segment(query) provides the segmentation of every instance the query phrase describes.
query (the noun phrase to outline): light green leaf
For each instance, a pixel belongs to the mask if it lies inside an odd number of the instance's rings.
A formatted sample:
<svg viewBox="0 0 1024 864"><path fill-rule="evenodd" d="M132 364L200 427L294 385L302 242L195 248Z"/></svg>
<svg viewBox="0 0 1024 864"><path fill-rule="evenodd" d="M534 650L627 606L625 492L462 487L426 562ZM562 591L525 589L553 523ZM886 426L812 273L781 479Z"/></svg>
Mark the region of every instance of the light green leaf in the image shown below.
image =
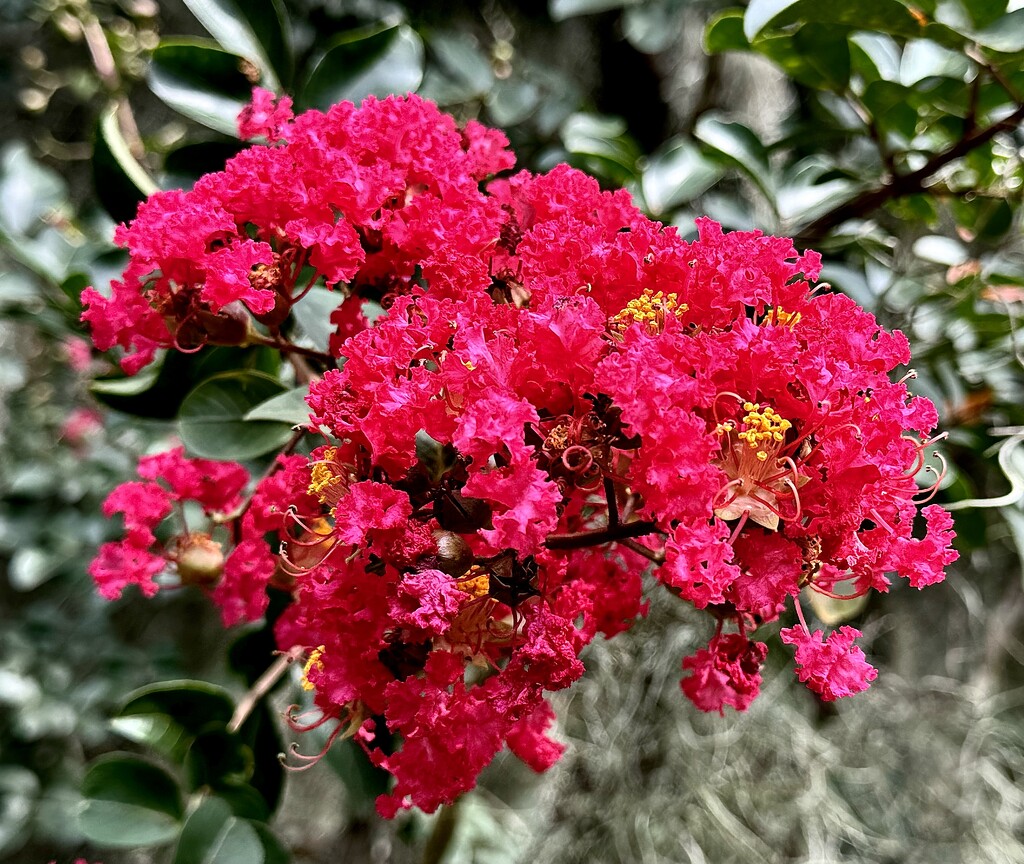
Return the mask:
<svg viewBox="0 0 1024 864"><path fill-rule="evenodd" d="M173 778L162 769L137 757L126 754L112 754L101 758L92 764L82 783L82 793L86 803L78 819L83 833L89 840L102 845L126 847L161 844L171 841L178 833L183 812L180 792Z"/></svg>
<svg viewBox="0 0 1024 864"><path fill-rule="evenodd" d="M650 212L656 216L701 194L714 184L721 175L721 169L710 162L688 141L679 141L652 155L642 175L641 184L644 199Z"/></svg>
<svg viewBox="0 0 1024 864"><path fill-rule="evenodd" d="M757 185L774 206L774 189L766 151L763 144L749 128L738 123L727 122L710 115L704 115L699 119L695 129L695 137L725 159L727 163L737 166Z"/></svg>
<svg viewBox="0 0 1024 864"><path fill-rule="evenodd" d="M313 287L301 300L294 304L291 311L306 337L310 340L316 350L326 353L329 349L329 340L337 326L331 323L330 316L345 299L342 294L322 287Z"/></svg>
<svg viewBox="0 0 1024 864"><path fill-rule="evenodd" d="M285 864L289 857L272 833L265 826L234 816L227 802L215 797L207 797L189 817L181 833L173 864Z"/></svg>
<svg viewBox="0 0 1024 864"><path fill-rule="evenodd" d="M914 255L924 260L948 266L952 266L964 262L969 256L968 249L960 242L952 238L938 235L929 235L918 239L913 246Z"/></svg>
<svg viewBox="0 0 1024 864"><path fill-rule="evenodd" d="M302 386L282 393L256 406L246 414L244 419L248 421L257 420L269 420L287 423L293 426L306 424L309 419L309 408L305 401L310 388Z"/></svg>
<svg viewBox="0 0 1024 864"><path fill-rule="evenodd" d="M259 372L240 371L219 374L201 383L186 396L179 411L179 434L187 449L197 456L215 459L245 460L257 457L282 446L293 435L289 424L269 421L245 421L245 416L252 408L285 390L277 379Z"/></svg>
<svg viewBox="0 0 1024 864"><path fill-rule="evenodd" d="M555 22L582 15L593 14L637 4L641 0L549 0L548 8L549 14Z"/></svg>
<svg viewBox="0 0 1024 864"><path fill-rule="evenodd" d="M1009 54L1018 53L1024 51L1024 8L1019 8L1001 17L983 29L973 34L973 40L983 47L991 51Z"/></svg>
<svg viewBox="0 0 1024 864"><path fill-rule="evenodd" d="M308 106L325 110L335 103L345 100L358 104L367 96L374 95L382 98L391 94L403 94L417 90L423 78L424 50L420 36L406 24L380 26L349 32L335 40L311 73L303 93L303 99Z"/></svg>

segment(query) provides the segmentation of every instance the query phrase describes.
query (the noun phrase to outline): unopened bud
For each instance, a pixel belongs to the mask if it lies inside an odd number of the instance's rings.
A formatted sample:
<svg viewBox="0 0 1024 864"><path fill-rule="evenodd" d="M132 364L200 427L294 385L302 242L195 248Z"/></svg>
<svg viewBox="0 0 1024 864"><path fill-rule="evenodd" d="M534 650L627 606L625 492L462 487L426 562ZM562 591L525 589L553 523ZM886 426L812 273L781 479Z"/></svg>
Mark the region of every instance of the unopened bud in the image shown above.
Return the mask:
<svg viewBox="0 0 1024 864"><path fill-rule="evenodd" d="M219 581L223 570L225 558L221 545L207 534L198 532L187 535L179 540L176 561L179 576L183 585L197 585L203 587L211 587Z"/></svg>

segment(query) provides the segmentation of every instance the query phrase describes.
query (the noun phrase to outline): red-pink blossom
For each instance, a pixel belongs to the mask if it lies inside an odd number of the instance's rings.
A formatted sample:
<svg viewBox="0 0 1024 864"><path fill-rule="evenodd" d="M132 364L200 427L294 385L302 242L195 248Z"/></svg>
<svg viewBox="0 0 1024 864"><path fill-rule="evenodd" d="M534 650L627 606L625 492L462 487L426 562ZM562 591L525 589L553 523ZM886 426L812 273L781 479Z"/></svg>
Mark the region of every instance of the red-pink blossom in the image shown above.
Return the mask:
<svg viewBox="0 0 1024 864"><path fill-rule="evenodd" d="M800 625L780 630L782 642L796 646L797 677L825 701L831 701L863 691L877 676L877 670L867 663L863 650L852 643L863 634L851 626L844 626L833 632L823 641L823 633L820 629L810 633Z"/></svg>

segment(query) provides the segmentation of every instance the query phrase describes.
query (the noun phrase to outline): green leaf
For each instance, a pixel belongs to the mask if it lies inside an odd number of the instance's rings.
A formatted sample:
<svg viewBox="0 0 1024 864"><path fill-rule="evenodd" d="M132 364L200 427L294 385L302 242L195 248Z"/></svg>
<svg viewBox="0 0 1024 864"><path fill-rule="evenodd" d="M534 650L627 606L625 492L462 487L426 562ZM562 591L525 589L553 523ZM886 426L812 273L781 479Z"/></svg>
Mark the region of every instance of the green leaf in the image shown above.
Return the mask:
<svg viewBox="0 0 1024 864"><path fill-rule="evenodd" d="M973 40L983 47L991 51L1009 54L1014 54L1024 51L1024 8L1020 8L1001 17L985 28L973 34Z"/></svg>
<svg viewBox="0 0 1024 864"><path fill-rule="evenodd" d="M257 457L282 446L293 435L289 424L269 421L245 421L245 416L252 408L285 390L277 379L263 373L238 371L216 375L200 384L183 400L179 413L179 431L182 441L190 452L202 458L244 460Z"/></svg>
<svg viewBox="0 0 1024 864"><path fill-rule="evenodd" d="M744 34L752 42L768 30L787 26L799 22L824 24L847 29L878 32L908 38L929 38L951 47L961 47L966 38L947 26L916 17L907 6L897 0L857 0L853 2L822 2L818 0L751 0L744 17Z"/></svg>
<svg viewBox="0 0 1024 864"><path fill-rule="evenodd" d="M214 789L244 785L253 774L253 753L239 738L221 726L201 731L192 741L185 756L185 764L190 788L195 791L205 786Z"/></svg>
<svg viewBox="0 0 1024 864"><path fill-rule="evenodd" d="M635 177L640 150L628 133L626 123L619 118L585 113L576 113L569 117L562 126L561 135L565 147L570 153L584 158L585 167L592 172L621 184Z"/></svg>
<svg viewBox="0 0 1024 864"><path fill-rule="evenodd" d="M318 351L325 352L329 350L330 336L336 331L336 325L331 323L330 316L345 299L342 294L322 287L314 287L299 301L292 306L292 314L305 335Z"/></svg>
<svg viewBox="0 0 1024 864"><path fill-rule="evenodd" d="M582 15L593 14L637 4L641 0L549 0L548 7L550 16L555 22Z"/></svg>
<svg viewBox="0 0 1024 864"><path fill-rule="evenodd" d="M807 66L821 82L819 86L839 92L845 91L849 81L851 69L851 62L849 46L845 32L824 24L808 23L798 29L792 37L793 45ZM813 83L812 78L805 83Z"/></svg>
<svg viewBox="0 0 1024 864"><path fill-rule="evenodd" d="M305 425L309 419L309 408L305 401L309 391L308 387L298 387L273 397L250 410L244 417L245 421L260 420L268 420L287 423L292 426Z"/></svg>
<svg viewBox="0 0 1024 864"><path fill-rule="evenodd" d="M148 82L151 89L162 101L182 114L210 128L228 135L237 136L237 115L250 100L252 85L243 73L243 58L220 48L212 40L192 39L163 40L153 52L148 73Z"/></svg>
<svg viewBox="0 0 1024 864"><path fill-rule="evenodd" d="M653 0L625 8L622 17L622 25L623 33L627 40L636 50L649 54L662 53L678 41L683 20L682 15L688 0Z"/></svg>
<svg viewBox="0 0 1024 864"><path fill-rule="evenodd" d="M281 86L279 80L289 80L292 70L292 61L286 25L287 18L281 5L275 0L246 0L236 3L231 0L183 0L192 13L225 50L249 60L260 69L262 84L269 89L276 90Z"/></svg>
<svg viewBox="0 0 1024 864"><path fill-rule="evenodd" d="M443 104L452 105L485 97L494 84L494 75L491 63L473 35L469 33L451 31L434 33L427 37L428 51L434 62L429 66L419 91L420 95Z"/></svg>
<svg viewBox="0 0 1024 864"><path fill-rule="evenodd" d="M913 245L913 252L915 256L924 260L948 266L961 263L969 257L968 250L959 240L939 235L930 235L919 238Z"/></svg>
<svg viewBox="0 0 1024 864"><path fill-rule="evenodd" d="M358 104L368 95L382 97L416 91L423 79L424 49L420 36L408 25L400 24L352 31L336 39L312 71L302 94L305 106L325 110L335 103L345 100Z"/></svg>
<svg viewBox="0 0 1024 864"><path fill-rule="evenodd" d="M899 75L901 56L900 46L890 37L884 34L868 32L858 32L849 35L852 68L868 83L875 80L896 80Z"/></svg>
<svg viewBox="0 0 1024 864"><path fill-rule="evenodd" d="M203 730L212 726L226 726L234 712L234 704L226 690L206 682L193 680L176 680L156 683L139 689L130 694L111 724L115 731L132 741L146 745L177 762L183 760L193 738Z"/></svg>
<svg viewBox="0 0 1024 864"><path fill-rule="evenodd" d="M235 816L226 802L213 796L203 800L197 809L191 813L182 831L172 864L287 864L288 856L277 839L266 827Z"/></svg>
<svg viewBox="0 0 1024 864"><path fill-rule="evenodd" d="M180 790L173 778L158 766L128 754L112 754L101 758L92 764L82 783L82 793L86 803L78 819L84 835L93 842L104 845L125 847L162 844L171 841L178 833L183 812Z"/></svg>
<svg viewBox="0 0 1024 864"><path fill-rule="evenodd" d="M767 26L793 6L798 5L802 0L751 0L744 16L744 34L748 41L755 39Z"/></svg>
<svg viewBox="0 0 1024 864"><path fill-rule="evenodd" d="M750 44L744 33L744 13L742 9L727 9L712 18L705 31L705 45L707 52L713 54L728 51L750 51Z"/></svg>
<svg viewBox="0 0 1024 864"><path fill-rule="evenodd" d="M696 138L722 157L727 164L735 165L745 172L761 190L774 206L774 195L773 182L765 148L753 131L739 123L727 122L705 113L697 122L694 134Z"/></svg>
<svg viewBox="0 0 1024 864"><path fill-rule="evenodd" d="M930 40L919 39L908 41L904 48L900 64L899 82L906 86L911 86L928 78L937 77L950 77L963 81L970 71L971 65L965 56L942 46Z"/></svg>
<svg viewBox="0 0 1024 864"><path fill-rule="evenodd" d="M641 184L644 199L650 212L656 216L700 195L716 182L721 175L721 169L710 162L688 141L679 141L662 149L651 157L642 175Z"/></svg>

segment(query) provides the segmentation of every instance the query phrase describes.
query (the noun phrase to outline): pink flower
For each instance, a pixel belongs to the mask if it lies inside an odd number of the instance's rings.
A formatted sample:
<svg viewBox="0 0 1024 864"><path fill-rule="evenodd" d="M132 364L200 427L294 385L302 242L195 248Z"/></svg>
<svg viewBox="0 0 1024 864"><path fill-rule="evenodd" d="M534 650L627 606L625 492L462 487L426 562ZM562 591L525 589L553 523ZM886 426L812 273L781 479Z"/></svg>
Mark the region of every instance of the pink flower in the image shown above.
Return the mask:
<svg viewBox="0 0 1024 864"><path fill-rule="evenodd" d="M709 712L717 711L720 715L724 715L724 706L729 705L739 711L745 711L760 691L761 680L760 669L767 653L767 646L762 643L752 642L741 634L731 633L714 636L708 646L683 660L683 669L693 671L693 675L682 680L681 687L685 695L700 709Z"/></svg>
<svg viewBox="0 0 1024 864"><path fill-rule="evenodd" d="M859 646L853 645L853 641L862 635L860 631L848 626L844 626L830 634L826 640L822 641L823 632L819 630L809 633L800 625L780 630L780 637L784 643L796 646L797 677L825 701L831 701L863 691L877 676L877 670L866 662L865 655Z"/></svg>

